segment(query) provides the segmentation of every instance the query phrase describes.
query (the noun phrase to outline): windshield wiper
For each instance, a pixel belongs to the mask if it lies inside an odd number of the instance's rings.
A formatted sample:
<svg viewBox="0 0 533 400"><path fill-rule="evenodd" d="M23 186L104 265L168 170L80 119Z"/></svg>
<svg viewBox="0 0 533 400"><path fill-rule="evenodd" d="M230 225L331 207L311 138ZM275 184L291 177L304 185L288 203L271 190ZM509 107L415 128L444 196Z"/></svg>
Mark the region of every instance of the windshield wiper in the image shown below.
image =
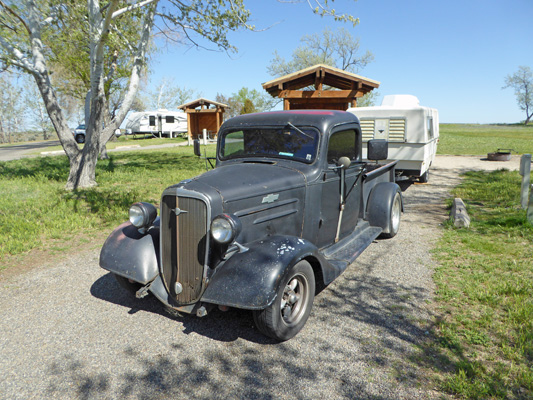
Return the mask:
<svg viewBox="0 0 533 400"><path fill-rule="evenodd" d="M287 125L291 127L297 131L298 132L311 139L313 139L315 138L311 135L303 131L294 125L290 122L288 122Z"/></svg>

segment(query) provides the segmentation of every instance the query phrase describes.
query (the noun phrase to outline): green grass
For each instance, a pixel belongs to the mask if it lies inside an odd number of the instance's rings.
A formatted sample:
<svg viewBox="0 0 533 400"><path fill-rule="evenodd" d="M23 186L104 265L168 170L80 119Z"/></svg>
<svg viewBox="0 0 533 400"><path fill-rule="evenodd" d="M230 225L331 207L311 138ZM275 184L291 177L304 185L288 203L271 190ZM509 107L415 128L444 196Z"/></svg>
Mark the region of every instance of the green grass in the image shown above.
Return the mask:
<svg viewBox="0 0 533 400"><path fill-rule="evenodd" d="M533 125L490 125L468 124L440 124L440 137L437 154L460 155L485 155L500 148L505 149L514 149L518 154L533 153Z"/></svg>
<svg viewBox="0 0 533 400"><path fill-rule="evenodd" d="M168 149L151 151L110 153L110 160L98 161L96 175L98 187L70 192L64 189L68 175L69 167L67 158L63 156L32 158L0 163L0 269L15 256L34 250L48 250L53 246L61 248L70 242L76 242L78 237L83 239L104 232L109 232L128 218L127 212L131 204L136 201L148 201L158 204L163 189L170 185L205 172L205 163L192 154L192 147L177 147Z"/></svg>
<svg viewBox="0 0 533 400"><path fill-rule="evenodd" d="M519 209L520 195L520 177L517 172L497 171L491 173L479 172L468 172L462 184L455 189L454 195L464 200L472 220L470 229L455 229L450 226L446 229L435 253L440 265L437 269L434 278L437 285L437 306L442 316L436 326L437 349L447 364L440 376L440 383L443 390L463 398L474 399L520 399L533 398L533 226L526 221L526 211Z"/></svg>

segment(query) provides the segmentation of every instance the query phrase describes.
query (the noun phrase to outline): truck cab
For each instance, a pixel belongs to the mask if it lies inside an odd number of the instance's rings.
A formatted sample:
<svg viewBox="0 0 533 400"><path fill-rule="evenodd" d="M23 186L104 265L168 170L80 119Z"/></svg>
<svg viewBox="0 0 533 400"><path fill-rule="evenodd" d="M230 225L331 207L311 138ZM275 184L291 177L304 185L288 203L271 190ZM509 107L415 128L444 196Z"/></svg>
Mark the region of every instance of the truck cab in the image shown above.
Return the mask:
<svg viewBox="0 0 533 400"><path fill-rule="evenodd" d="M223 123L218 136L216 162L213 169L199 176L168 187L162 194L159 216L154 205L136 202L130 209L130 221L118 227L110 236L102 248L100 266L114 274L120 283L139 297L151 291L167 307L204 317L215 305L223 310L232 307L253 310L255 324L261 332L279 341L290 339L302 329L310 313L315 294L339 276L376 237L393 237L398 231L403 207L400 189L394 181L396 163L380 164L376 161L387 158L387 142L370 141L367 162L362 160L362 138L359 120L352 114L340 111L320 110L303 110L251 114L233 118Z"/></svg>

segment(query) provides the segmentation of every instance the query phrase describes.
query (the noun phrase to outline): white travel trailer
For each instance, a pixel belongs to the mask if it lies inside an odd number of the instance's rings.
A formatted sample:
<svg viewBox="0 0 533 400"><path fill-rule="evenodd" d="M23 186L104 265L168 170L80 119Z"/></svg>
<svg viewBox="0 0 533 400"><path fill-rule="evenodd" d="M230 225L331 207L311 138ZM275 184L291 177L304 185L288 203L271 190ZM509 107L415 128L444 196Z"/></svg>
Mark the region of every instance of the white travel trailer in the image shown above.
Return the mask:
<svg viewBox="0 0 533 400"><path fill-rule="evenodd" d="M429 169L435 157L439 136L439 126L438 111L433 108L420 106L418 98L411 95L386 95L383 100L381 106L351 108L347 111L355 114L360 120L363 136L363 157L366 157L366 149L368 140L375 139L384 139L389 141L388 161L399 160L396 169L399 174L399 179L411 177L417 177L420 182L427 182L429 177Z"/></svg>
<svg viewBox="0 0 533 400"><path fill-rule="evenodd" d="M174 137L178 134L187 132L187 116L185 113L177 111L162 110L154 111L134 112L129 115L125 126L127 133L136 134L151 134L158 137L165 136Z"/></svg>

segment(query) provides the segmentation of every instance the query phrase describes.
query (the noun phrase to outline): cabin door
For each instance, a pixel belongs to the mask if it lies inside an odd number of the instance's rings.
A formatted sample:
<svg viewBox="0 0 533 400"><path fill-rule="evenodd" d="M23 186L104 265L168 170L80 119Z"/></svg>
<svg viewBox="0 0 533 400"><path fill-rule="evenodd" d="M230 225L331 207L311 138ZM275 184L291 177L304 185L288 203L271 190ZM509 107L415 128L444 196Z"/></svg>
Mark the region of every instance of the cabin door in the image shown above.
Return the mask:
<svg viewBox="0 0 533 400"><path fill-rule="evenodd" d="M332 134L328 147L328 168L322 173L322 184L319 227L318 231L317 246L322 248L335 242L339 225L341 202L341 170L336 168L338 159L344 156L349 158L352 162L349 168L345 170L344 189L344 195L345 203L339 233L340 239L350 234L354 229L359 218L360 212L361 185L355 183L361 179L363 164L358 161L358 148L356 130L344 130Z"/></svg>

